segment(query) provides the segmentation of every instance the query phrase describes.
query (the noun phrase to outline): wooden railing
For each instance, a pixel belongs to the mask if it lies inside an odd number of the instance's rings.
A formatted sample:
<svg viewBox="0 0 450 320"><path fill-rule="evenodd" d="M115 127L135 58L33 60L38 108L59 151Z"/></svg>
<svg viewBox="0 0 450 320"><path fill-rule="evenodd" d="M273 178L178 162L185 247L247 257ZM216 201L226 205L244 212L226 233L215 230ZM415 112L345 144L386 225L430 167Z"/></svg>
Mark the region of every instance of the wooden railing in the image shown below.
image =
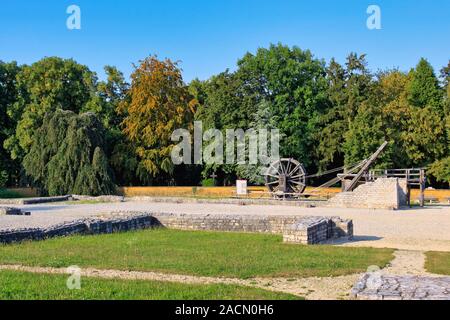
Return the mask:
<svg viewBox="0 0 450 320"><path fill-rule="evenodd" d="M419 186L420 192L419 196L419 200L420 206L424 207L425 199L424 195L426 184L426 173L425 168L411 168L407 169L374 169L369 171L367 175L367 180L372 181L380 177L406 179L407 183L407 197L408 205L411 205L411 186Z"/></svg>

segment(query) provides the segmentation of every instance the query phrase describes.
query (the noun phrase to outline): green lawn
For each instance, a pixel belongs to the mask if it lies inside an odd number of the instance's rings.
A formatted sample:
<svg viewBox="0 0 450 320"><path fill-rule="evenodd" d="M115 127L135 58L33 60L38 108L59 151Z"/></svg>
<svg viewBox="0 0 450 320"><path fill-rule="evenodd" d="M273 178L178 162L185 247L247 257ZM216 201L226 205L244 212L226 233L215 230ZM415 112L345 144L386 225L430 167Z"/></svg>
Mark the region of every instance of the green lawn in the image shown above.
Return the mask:
<svg viewBox="0 0 450 320"><path fill-rule="evenodd" d="M230 299L245 300L291 300L300 298L292 295L268 291L260 289L233 285L216 284L212 285L197 285L152 281L122 280L111 280L81 277L81 290L69 290L66 285L68 276L62 275L35 274L9 271L0 271L0 300L99 300L186 300L226 300Z"/></svg>
<svg viewBox="0 0 450 320"><path fill-rule="evenodd" d="M307 246L283 244L281 236L273 235L170 230L165 229L155 229L135 232L93 236L78 236L52 239L45 241L0 246L0 264L17 264L35 266L66 267L73 265L106 269L154 271L192 275L248 278L257 276L268 277L284 276L285 277L334 276L366 271L367 267L373 265L384 267L393 257L391 249L357 248L329 246Z"/></svg>
<svg viewBox="0 0 450 320"><path fill-rule="evenodd" d="M425 267L427 271L435 274L450 275L450 252L427 252L426 255L426 260Z"/></svg>

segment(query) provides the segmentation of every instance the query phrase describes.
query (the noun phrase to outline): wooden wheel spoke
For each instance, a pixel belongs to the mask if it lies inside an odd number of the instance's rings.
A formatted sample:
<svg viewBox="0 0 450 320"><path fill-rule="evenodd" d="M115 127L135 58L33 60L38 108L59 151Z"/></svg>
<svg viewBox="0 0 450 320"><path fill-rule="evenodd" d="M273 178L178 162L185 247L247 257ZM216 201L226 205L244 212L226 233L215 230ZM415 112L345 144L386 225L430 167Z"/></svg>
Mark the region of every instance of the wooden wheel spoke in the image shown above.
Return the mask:
<svg viewBox="0 0 450 320"><path fill-rule="evenodd" d="M301 166L301 164L299 164L291 171L290 171L288 175L290 176L291 175L297 171Z"/></svg>
<svg viewBox="0 0 450 320"><path fill-rule="evenodd" d="M302 194L306 187L306 173L302 164L291 158L283 158L271 164L267 170L265 177L266 186L272 194L278 197L282 196L285 197L289 197L293 194ZM280 185L280 183L285 183L285 186Z"/></svg>
<svg viewBox="0 0 450 320"><path fill-rule="evenodd" d="M292 161L292 159L289 159L286 169L286 173L289 174Z"/></svg>

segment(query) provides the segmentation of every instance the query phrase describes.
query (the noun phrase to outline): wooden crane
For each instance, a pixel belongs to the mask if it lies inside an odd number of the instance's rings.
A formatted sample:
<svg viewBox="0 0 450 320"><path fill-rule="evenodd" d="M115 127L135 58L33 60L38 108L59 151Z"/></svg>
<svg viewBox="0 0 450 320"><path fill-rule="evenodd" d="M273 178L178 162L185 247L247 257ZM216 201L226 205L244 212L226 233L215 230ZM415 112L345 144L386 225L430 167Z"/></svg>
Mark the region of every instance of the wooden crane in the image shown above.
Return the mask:
<svg viewBox="0 0 450 320"><path fill-rule="evenodd" d="M344 170L344 174L339 174L333 179L318 188L333 185L342 180L346 192L354 190L360 181L368 175L368 171L373 164L388 144L388 142L384 142L370 158L366 159L355 165L348 168L343 167L332 169L322 173L308 176L303 164L292 158L284 158L272 163L266 171L265 176L265 184L271 194L277 197L290 197L302 194L306 188L306 178L318 177L335 172ZM353 173L357 170L360 170L356 173ZM347 181L351 179L349 183Z"/></svg>

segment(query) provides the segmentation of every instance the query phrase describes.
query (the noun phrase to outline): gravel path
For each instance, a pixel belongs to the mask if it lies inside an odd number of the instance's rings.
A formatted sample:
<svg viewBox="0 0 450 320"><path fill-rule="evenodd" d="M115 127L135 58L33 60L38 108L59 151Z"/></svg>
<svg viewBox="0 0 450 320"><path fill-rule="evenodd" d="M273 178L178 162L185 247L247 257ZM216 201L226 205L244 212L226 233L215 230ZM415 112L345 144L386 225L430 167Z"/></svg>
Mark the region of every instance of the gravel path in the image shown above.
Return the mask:
<svg viewBox="0 0 450 320"><path fill-rule="evenodd" d="M105 270L90 268L80 269L80 276L85 277L92 277L108 279L140 280L149 281L162 281L195 284L230 284L261 288L267 290L288 293L314 300L326 300L349 299L352 287L355 294L361 299L450 299L450 278L427 273L424 268L424 253L419 251L411 251L397 250L395 254L395 258L388 267L378 272L369 274L353 274L344 276L319 278L315 277L307 278L261 278L245 279L206 277L159 273L160 272L147 272L112 270ZM25 272L51 274L70 274L66 268L33 267L16 265L0 265L0 270L20 271Z"/></svg>
<svg viewBox="0 0 450 320"><path fill-rule="evenodd" d="M382 273L386 274L397 275L404 275L425 276L432 275L425 270L425 259L426 261L425 253L421 251L412 251L398 250L394 252L395 259L391 261L390 265L382 270Z"/></svg>
<svg viewBox="0 0 450 320"><path fill-rule="evenodd" d="M241 206L237 205L184 203L163 203L141 202L132 202L79 205L57 204L49 204L16 206L33 213L30 217L18 216L0 216L0 230L15 228L43 227L77 219L122 210L175 213L197 214L202 213L216 214L291 215L338 216L347 219L353 219L355 228L355 239L351 242L336 242L336 244L347 246L360 246L387 247L405 250L421 250L450 251L450 207L446 206L421 209L420 208L394 211L387 210L359 209L325 208L321 207L313 208L267 205L262 206L254 205Z"/></svg>
<svg viewBox="0 0 450 320"><path fill-rule="evenodd" d="M314 300L324 300L347 299L353 284L361 275L357 274L330 278L301 278L297 279L281 278L261 278L245 279L204 277L152 272L123 271L117 270L105 270L90 268L84 268L79 270L82 277L91 277L109 279L138 280L151 281L161 281L194 284L229 284L246 286L259 288L272 291L288 293ZM34 267L15 265L0 265L0 270L4 270L26 272L42 274L70 274L67 268Z"/></svg>

